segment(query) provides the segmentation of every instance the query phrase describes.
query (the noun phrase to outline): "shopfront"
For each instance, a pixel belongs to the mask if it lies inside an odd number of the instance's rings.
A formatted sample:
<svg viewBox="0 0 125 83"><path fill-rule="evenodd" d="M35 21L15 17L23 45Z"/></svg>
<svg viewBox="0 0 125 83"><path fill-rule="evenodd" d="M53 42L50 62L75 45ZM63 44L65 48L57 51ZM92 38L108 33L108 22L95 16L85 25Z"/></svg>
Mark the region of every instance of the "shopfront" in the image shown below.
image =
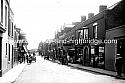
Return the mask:
<svg viewBox="0 0 125 83"><path fill-rule="evenodd" d="M76 60L83 65L88 66L90 65L90 56L91 58L90 53L90 48L89 44L83 44L79 45L76 45L76 49L75 47L76 51Z"/></svg>
<svg viewBox="0 0 125 83"><path fill-rule="evenodd" d="M116 57L117 54L121 54L124 61L125 63L125 26L123 25L124 26L120 26L106 31L106 39L111 40L117 40L117 43L109 43L105 44L105 67L107 70L111 70L116 71L115 65ZM125 64L124 63L122 70L124 73L125 70L125 66L124 68Z"/></svg>
<svg viewBox="0 0 125 83"><path fill-rule="evenodd" d="M104 45L91 45L91 59L90 66L104 69L105 61L104 47Z"/></svg>

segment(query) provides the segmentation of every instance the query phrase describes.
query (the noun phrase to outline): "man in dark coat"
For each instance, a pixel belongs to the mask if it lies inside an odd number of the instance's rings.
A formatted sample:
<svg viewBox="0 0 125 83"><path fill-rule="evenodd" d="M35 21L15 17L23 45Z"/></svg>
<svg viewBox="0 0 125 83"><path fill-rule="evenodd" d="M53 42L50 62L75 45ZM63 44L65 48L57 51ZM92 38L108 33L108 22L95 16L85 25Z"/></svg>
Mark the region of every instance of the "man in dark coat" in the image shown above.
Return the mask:
<svg viewBox="0 0 125 83"><path fill-rule="evenodd" d="M120 77L121 77L122 69L123 60L120 54L117 54L116 57L116 62L115 67L116 65L117 76Z"/></svg>
<svg viewBox="0 0 125 83"><path fill-rule="evenodd" d="M27 53L26 58L28 64L29 61L29 59L28 61L29 57Z"/></svg>

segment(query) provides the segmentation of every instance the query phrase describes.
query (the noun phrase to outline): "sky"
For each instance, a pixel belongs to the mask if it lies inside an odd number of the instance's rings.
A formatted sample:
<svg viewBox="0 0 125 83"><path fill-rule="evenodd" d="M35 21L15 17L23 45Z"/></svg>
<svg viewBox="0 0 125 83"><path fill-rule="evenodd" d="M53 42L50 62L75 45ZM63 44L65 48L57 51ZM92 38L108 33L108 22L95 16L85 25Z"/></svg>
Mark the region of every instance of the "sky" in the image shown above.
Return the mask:
<svg viewBox="0 0 125 83"><path fill-rule="evenodd" d="M87 16L89 14L87 13L92 13L97 14L99 11L99 5L107 5L107 7L108 7L121 0L10 0L10 4L11 8L14 13L14 21L17 27L17 28L21 28L22 30L26 35L26 36L28 43L28 49L33 49L38 48L39 43L42 41L44 42L47 39L53 39L55 35L55 32L59 31L61 27L64 23L66 24L70 24L73 22L80 22L81 18L82 14L83 15Z"/></svg>

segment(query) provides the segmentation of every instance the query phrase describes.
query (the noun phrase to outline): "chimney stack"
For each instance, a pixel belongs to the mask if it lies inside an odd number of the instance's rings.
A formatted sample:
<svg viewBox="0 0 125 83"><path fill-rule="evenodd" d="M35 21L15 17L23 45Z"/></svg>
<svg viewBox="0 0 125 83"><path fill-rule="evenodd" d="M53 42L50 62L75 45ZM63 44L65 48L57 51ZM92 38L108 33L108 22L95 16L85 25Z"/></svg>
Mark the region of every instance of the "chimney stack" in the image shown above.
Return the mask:
<svg viewBox="0 0 125 83"><path fill-rule="evenodd" d="M81 16L81 22L85 21L86 20L86 16Z"/></svg>
<svg viewBox="0 0 125 83"><path fill-rule="evenodd" d="M107 6L105 5L100 5L99 8L99 12L101 12L106 9L107 9Z"/></svg>
<svg viewBox="0 0 125 83"><path fill-rule="evenodd" d="M94 13L88 13L88 19L94 16Z"/></svg>

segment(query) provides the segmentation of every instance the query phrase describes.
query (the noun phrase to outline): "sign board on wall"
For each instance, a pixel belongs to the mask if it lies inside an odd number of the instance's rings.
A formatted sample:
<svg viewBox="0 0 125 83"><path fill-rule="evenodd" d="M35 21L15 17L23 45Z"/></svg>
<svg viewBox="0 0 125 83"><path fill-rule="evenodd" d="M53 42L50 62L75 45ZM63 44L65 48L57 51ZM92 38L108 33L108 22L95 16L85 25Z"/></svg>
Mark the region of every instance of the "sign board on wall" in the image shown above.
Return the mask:
<svg viewBox="0 0 125 83"><path fill-rule="evenodd" d="M95 54L95 51L93 47L91 50L91 54Z"/></svg>
<svg viewBox="0 0 125 83"><path fill-rule="evenodd" d="M104 52L104 47L99 47L99 52L105 53Z"/></svg>

